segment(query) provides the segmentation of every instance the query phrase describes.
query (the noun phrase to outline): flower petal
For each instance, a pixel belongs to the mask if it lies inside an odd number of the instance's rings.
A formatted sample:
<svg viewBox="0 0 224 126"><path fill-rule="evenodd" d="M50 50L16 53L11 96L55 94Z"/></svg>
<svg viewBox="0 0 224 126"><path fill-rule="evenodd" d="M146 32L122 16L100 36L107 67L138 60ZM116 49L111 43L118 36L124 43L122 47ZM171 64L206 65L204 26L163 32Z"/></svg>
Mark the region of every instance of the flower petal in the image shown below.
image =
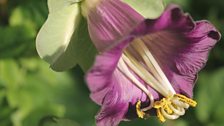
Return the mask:
<svg viewBox="0 0 224 126"><path fill-rule="evenodd" d="M95 9L92 9L88 16L89 30L89 31L91 38L96 46L100 51L104 50L107 46L111 46L113 42L117 42L126 35L130 33L138 24L144 20L144 18L136 12L130 7L126 4L119 0L102 0Z"/></svg>
<svg viewBox="0 0 224 126"><path fill-rule="evenodd" d="M128 105L127 102L125 103L117 103L116 105L112 106L103 106L103 107L100 111L98 115L96 116L96 120L97 126L118 126L118 125L123 119L128 109Z"/></svg>
<svg viewBox="0 0 224 126"><path fill-rule="evenodd" d="M91 70L87 73L86 79L88 86L91 92L90 96L93 101L102 106L101 110L96 118L97 118L97 126L117 126L117 124L125 118L128 111L128 107L131 107L128 105L135 106L135 104L138 100L145 101L148 103L146 94L144 93L137 87L124 75L120 71L117 67L117 64L120 59L122 52L122 51L132 39L132 37L128 37L126 41L118 45L112 49L105 52L97 56L95 63ZM147 85L148 90L152 93L155 99L159 99L159 94ZM144 82L139 79L140 82L144 84Z"/></svg>
<svg viewBox="0 0 224 126"><path fill-rule="evenodd" d="M126 99L127 103L127 94L122 92L129 91L127 92L131 91L126 89L135 87L135 89L141 91L131 83L117 68L117 64L119 60L122 53L122 49L126 46L125 42L115 48L102 54L98 56L97 57L94 65L90 71L87 74L86 78L88 86L91 92L91 96L92 100L96 102L97 104L102 105L105 101L103 100L108 100L110 99L105 99L105 97L110 94L107 92L114 92L114 96L117 92L119 94L119 98L122 99ZM126 40L128 42L132 39L130 38ZM116 97L113 97L110 100L114 101L112 100Z"/></svg>
<svg viewBox="0 0 224 126"><path fill-rule="evenodd" d="M201 70L207 61L209 52L216 43L220 38L220 34L219 33L212 24L207 21L194 22L188 14L184 14L178 6L174 5L170 5L166 10L161 17L156 20L147 20L134 31L133 34L139 34L145 42L150 50L157 60L171 83L175 89L178 93L182 93L192 98L192 92L193 88L196 78L197 73Z"/></svg>

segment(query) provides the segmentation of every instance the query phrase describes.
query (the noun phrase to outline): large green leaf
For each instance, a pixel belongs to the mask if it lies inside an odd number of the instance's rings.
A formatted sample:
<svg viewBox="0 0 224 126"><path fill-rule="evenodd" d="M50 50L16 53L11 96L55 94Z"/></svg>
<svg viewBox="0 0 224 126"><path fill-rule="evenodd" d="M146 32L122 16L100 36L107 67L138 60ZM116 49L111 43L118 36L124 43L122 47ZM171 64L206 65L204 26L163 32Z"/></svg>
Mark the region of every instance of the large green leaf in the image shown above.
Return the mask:
<svg viewBox="0 0 224 126"><path fill-rule="evenodd" d="M87 20L83 18L81 18L80 21L80 23L73 35L69 44L66 51L58 58L58 61L52 64L51 63L51 68L56 71L60 71L67 70L64 68L70 68L72 62L76 61L77 65L78 63L84 71L88 70L94 60L97 51L92 42L88 33L88 29Z"/></svg>
<svg viewBox="0 0 224 126"><path fill-rule="evenodd" d="M77 62L76 57L73 57L73 50L68 50L68 46L71 42L72 35L76 32L77 27L79 24L81 16L80 10L79 3L69 2L69 0L49 0L48 3L49 9L49 13L47 21L45 23L37 36L36 40L36 44L37 50L41 58L42 58L49 63L54 70L59 71L65 70L70 68L74 66Z"/></svg>
<svg viewBox="0 0 224 126"><path fill-rule="evenodd" d="M132 7L138 12L146 18L148 18L152 19L156 18L160 16L164 9L164 5L162 0L122 0L126 3Z"/></svg>
<svg viewBox="0 0 224 126"><path fill-rule="evenodd" d="M54 13L62 9L63 8L65 8L71 5L76 3L77 0L48 0L48 3L49 13Z"/></svg>

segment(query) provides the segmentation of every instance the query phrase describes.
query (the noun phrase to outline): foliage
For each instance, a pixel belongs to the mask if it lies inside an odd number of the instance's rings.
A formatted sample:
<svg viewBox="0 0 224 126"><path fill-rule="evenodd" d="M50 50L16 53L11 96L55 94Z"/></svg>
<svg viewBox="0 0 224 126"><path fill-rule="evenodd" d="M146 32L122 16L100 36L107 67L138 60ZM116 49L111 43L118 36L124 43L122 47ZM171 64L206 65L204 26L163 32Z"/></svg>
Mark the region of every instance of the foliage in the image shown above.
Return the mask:
<svg viewBox="0 0 224 126"><path fill-rule="evenodd" d="M126 3L133 8L139 13L145 17L146 18L155 19L153 18L158 18L160 16L164 9L164 5L162 0L143 0L140 2L137 0L122 0Z"/></svg>
<svg viewBox="0 0 224 126"><path fill-rule="evenodd" d="M84 65L80 67L78 66L69 71L61 73L53 72L46 63L39 58L35 49L35 38L38 31L46 19L48 13L46 0L0 0L0 109L0 126L36 126L40 125L47 126L59 126L66 123L71 123L78 126L94 126L94 116L99 107L92 102L89 97L89 92L84 81L84 73L82 69L87 70L91 64L93 57L88 58L88 53L82 49L89 45L81 45L79 54L85 54L81 59L88 59L78 61ZM123 122L121 126L151 125L180 126L196 126L200 125L207 126L220 126L224 125L224 108L223 110L224 101L222 98L222 89L224 89L224 45L222 39L211 52L210 59L204 70L200 73L198 82L195 91L195 98L198 102L198 106L194 109L190 109L184 117L174 121L169 121L164 124L160 124L155 117L148 120L141 120L137 119L131 122ZM208 19L217 26L222 33L224 33L223 20L224 22L224 4L223 0L165 0L166 4L173 2L179 3L183 7L186 12L190 12L194 19Z"/></svg>

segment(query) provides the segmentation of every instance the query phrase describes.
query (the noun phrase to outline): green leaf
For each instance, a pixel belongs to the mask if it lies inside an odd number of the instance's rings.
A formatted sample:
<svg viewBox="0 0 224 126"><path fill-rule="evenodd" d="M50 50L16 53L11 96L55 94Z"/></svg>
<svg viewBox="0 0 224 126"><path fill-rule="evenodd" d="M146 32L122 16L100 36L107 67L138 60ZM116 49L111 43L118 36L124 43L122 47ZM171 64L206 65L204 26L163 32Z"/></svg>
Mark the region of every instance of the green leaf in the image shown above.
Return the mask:
<svg viewBox="0 0 224 126"><path fill-rule="evenodd" d="M166 5L170 3L174 3L179 5L184 8L189 8L191 1L189 0L165 0L165 3Z"/></svg>
<svg viewBox="0 0 224 126"><path fill-rule="evenodd" d="M75 62L80 65L83 71L87 71L92 64L96 55L97 51L92 42L88 33L88 29L87 20L83 18L81 18L80 21L80 23L76 30L71 39L71 41L68 46L66 51L58 58L58 61L51 65L51 68L54 70L59 71L63 71L65 67L71 65L71 62L77 61Z"/></svg>
<svg viewBox="0 0 224 126"><path fill-rule="evenodd" d="M79 126L77 123L71 120L67 119L62 119L55 117L49 116L44 118L40 121L39 126Z"/></svg>
<svg viewBox="0 0 224 126"><path fill-rule="evenodd" d="M224 115L223 107L224 103L224 100L222 99L223 91L224 85L223 87L224 75L224 70L223 68L213 72L205 73L200 74L198 84L199 87L197 88L199 89L196 96L196 101L198 102L198 106L196 108L196 115L200 122L206 123L210 121L213 116L215 120L222 120L222 118Z"/></svg>
<svg viewBox="0 0 224 126"><path fill-rule="evenodd" d="M137 119L130 121L125 121L121 122L119 126L148 126L146 125L155 126L165 126L159 122L157 118L158 117L153 116L148 119L146 120L141 119Z"/></svg>
<svg viewBox="0 0 224 126"><path fill-rule="evenodd" d="M94 60L97 53L97 51L95 47L92 42L88 32L88 27L87 20L84 18L82 18L81 21L80 26L77 31L77 33L73 38L73 43L77 42L76 43L73 47L73 51L75 52L75 55L73 56L77 57L78 61L78 63L81 67L83 71L87 71L92 65Z"/></svg>
<svg viewBox="0 0 224 126"><path fill-rule="evenodd" d="M54 13L69 6L73 4L75 4L75 0L48 0L48 3L49 13Z"/></svg>
<svg viewBox="0 0 224 126"><path fill-rule="evenodd" d="M146 18L153 19L154 19L160 16L164 9L164 5L162 0L122 0L126 3L136 10L136 11Z"/></svg>
<svg viewBox="0 0 224 126"><path fill-rule="evenodd" d="M29 59L5 60L0 60L0 84L5 88L0 88L0 96L2 93L5 100L7 101L6 107L10 108L10 110L16 110L11 112L8 118L13 122L14 126L30 126L37 123L41 118L47 115L53 115L61 117L67 113L68 103L70 104L73 111L74 106L81 102L78 99L76 103L70 99L74 99L74 93L78 91L83 92L78 89L76 89L74 85L80 84L84 86L84 82L79 80L81 77L76 78L78 79L73 80L69 74L64 72L62 73L55 72L49 69L46 64L39 59L33 58ZM7 115L8 111L4 114L5 108L2 107L0 102L1 109L0 112L6 116L2 116L4 117L8 116ZM77 97L81 99L81 100L85 105L83 94L81 98L77 93ZM86 99L89 97L86 93ZM79 106L83 107L83 103ZM4 119L1 115L0 115L1 119ZM86 110L90 113L89 109ZM73 113L71 111L68 112ZM0 125L1 125L1 120Z"/></svg>
<svg viewBox="0 0 224 126"><path fill-rule="evenodd" d="M72 36L76 31L77 27L79 24L81 16L79 4L78 3L74 3L68 2L69 0L63 2L62 0L58 1L53 0L49 0L48 3L49 9L49 13L47 21L45 23L37 36L36 41L36 46L38 53L40 56L42 58L50 64L52 68L53 69L57 71L62 71L70 68L74 66L77 62L77 61L76 57L73 57L73 50L68 50L68 45L71 44L71 40Z"/></svg>

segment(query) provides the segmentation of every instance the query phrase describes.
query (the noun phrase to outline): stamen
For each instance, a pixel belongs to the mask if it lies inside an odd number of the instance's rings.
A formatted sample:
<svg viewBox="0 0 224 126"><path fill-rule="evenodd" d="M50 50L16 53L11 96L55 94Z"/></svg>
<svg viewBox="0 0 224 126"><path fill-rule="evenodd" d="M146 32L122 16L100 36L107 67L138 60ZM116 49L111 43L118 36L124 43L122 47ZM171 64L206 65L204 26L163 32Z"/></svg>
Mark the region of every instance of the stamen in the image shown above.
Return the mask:
<svg viewBox="0 0 224 126"><path fill-rule="evenodd" d="M177 113L169 114L166 112L165 111L165 110L161 108L161 110L160 108L161 112L165 118L172 120L179 118L179 115L175 114Z"/></svg>
<svg viewBox="0 0 224 126"><path fill-rule="evenodd" d="M141 109L141 101L139 100L136 105L136 110L138 117L143 119L145 116L145 111L144 113Z"/></svg>
<svg viewBox="0 0 224 126"><path fill-rule="evenodd" d="M153 70L153 72L157 77L158 80L160 80L160 83L165 86L165 87L171 91L172 95L176 93L169 81L162 70L157 62L151 53L146 46L144 42L140 39L135 39L134 43L133 41L132 43L137 51L143 58L146 64L150 68L152 68L149 70L155 69L155 73Z"/></svg>
<svg viewBox="0 0 224 126"><path fill-rule="evenodd" d="M184 108L179 107L173 104L168 106L172 109L172 111L178 115L184 115L185 113L185 112ZM175 107L174 108L174 106L175 106Z"/></svg>
<svg viewBox="0 0 224 126"><path fill-rule="evenodd" d="M161 101L156 101L154 104L154 108L159 109L160 108L164 108L164 109L168 114L172 114L173 112L173 111L170 107L169 105L171 104L170 98L165 98L161 99Z"/></svg>
<svg viewBox="0 0 224 126"><path fill-rule="evenodd" d="M122 56L122 57L129 67L142 79L149 85L155 89L160 93L165 96L169 95L169 94L165 88L161 85L159 83L144 67L140 64L139 63L131 54L128 53L130 52L125 51L124 53L126 54Z"/></svg>
<svg viewBox="0 0 224 126"><path fill-rule="evenodd" d="M185 103L181 101L179 101L179 99L174 97L172 100L172 103L182 108L188 109L189 108L189 104Z"/></svg>
<svg viewBox="0 0 224 126"><path fill-rule="evenodd" d="M137 79L136 78L130 71L127 66L123 60L123 59L122 57L119 61L118 65L118 69L129 79L139 88L147 95L150 101L150 104L147 108L148 110L152 108L154 103L154 99L153 96L143 84Z"/></svg>
<svg viewBox="0 0 224 126"><path fill-rule="evenodd" d="M157 109L157 116L161 122L165 122L166 120L162 113L161 113L160 109Z"/></svg>
<svg viewBox="0 0 224 126"><path fill-rule="evenodd" d="M186 96L178 94L176 94L174 95L180 99L180 101L181 101L188 104L193 107L196 107L197 103L197 102L191 99L186 97Z"/></svg>
<svg viewBox="0 0 224 126"><path fill-rule="evenodd" d="M193 100L189 98L188 98L185 96L180 94L176 94L173 96L169 96L171 97L161 99L160 101L156 101L154 104L154 108L157 109L157 116L161 122L164 122L164 119L176 119L180 116L184 115L185 113L185 109L183 109L187 106L183 106L183 103L185 103L192 106L193 107L195 107L197 103ZM178 101L174 102L171 101L175 101L173 99L177 100L175 99L178 98ZM179 104L176 104L177 103Z"/></svg>
<svg viewBox="0 0 224 126"><path fill-rule="evenodd" d="M130 45L123 53L120 60L119 59L118 68L120 72L121 72L140 89L147 95L150 100L150 104L149 106L142 109L141 108L141 101L139 100L136 104L136 112L139 118L144 118L146 114L145 112L149 110L153 107L157 110L157 116L161 122L167 121L165 120L168 119L176 119L185 114L185 109L186 109L190 106L194 107L198 104L195 101L185 96L180 94L176 94L175 90L174 89L164 73L155 59L144 43L141 39L135 39ZM152 95L145 86L144 84L148 85L164 96L161 100L154 103L154 100ZM143 84L140 82L134 74L135 74L142 79L145 83ZM131 69L132 71L129 70Z"/></svg>

